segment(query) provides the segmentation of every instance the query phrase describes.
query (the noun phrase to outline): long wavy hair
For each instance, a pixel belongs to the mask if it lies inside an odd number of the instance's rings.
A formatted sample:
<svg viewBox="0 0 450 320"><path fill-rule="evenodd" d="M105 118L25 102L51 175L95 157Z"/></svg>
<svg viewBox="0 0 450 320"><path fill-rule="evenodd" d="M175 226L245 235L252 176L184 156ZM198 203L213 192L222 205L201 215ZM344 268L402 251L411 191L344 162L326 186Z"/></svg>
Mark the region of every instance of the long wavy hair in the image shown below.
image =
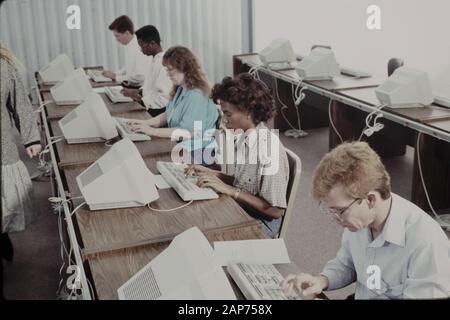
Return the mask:
<svg viewBox="0 0 450 320"><path fill-rule="evenodd" d="M6 62L16 69L21 72L24 70L24 66L23 65L15 56L12 52L1 44L0 45L0 58L4 59Z"/></svg>
<svg viewBox="0 0 450 320"><path fill-rule="evenodd" d="M167 67L169 66L183 73L184 73L184 80L185 84L188 89L198 89L202 91L205 96L209 97L211 91L211 87L208 81L205 73L202 69L198 60L191 50L182 46L175 46L168 49L163 56L163 65ZM173 86L171 93L171 98L174 98L178 86Z"/></svg>

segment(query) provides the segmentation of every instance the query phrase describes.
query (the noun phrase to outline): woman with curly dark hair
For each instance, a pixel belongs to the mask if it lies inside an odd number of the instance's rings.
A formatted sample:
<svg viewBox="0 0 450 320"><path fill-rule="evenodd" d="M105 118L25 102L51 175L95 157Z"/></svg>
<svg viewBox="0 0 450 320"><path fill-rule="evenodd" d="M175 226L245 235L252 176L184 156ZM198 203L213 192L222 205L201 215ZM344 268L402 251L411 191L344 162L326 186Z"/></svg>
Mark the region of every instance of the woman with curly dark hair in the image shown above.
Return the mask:
<svg viewBox="0 0 450 320"><path fill-rule="evenodd" d="M269 90L264 83L247 74L241 74L234 78L228 77L223 79L221 83L215 85L212 91L212 97L215 103L220 103L223 114L222 120L227 129L232 129L240 131L235 142L235 157L233 165L234 174L230 175L197 165L189 168L188 170L199 176L198 183L200 187L209 187L220 193L224 193L233 197L243 206L250 215L261 220L263 224L263 230L273 238L278 236L283 214L287 205L286 194L289 175L288 161L286 152L278 137L263 124L275 115L275 102ZM268 160L268 148L270 148L270 164Z"/></svg>
<svg viewBox="0 0 450 320"><path fill-rule="evenodd" d="M177 129L176 138L194 138L194 122L201 122L202 128L202 134L207 130L214 129L219 115L217 106L213 102L209 96L211 90L206 77L195 55L187 48L180 46L176 46L167 50L163 57L163 65L166 67L168 75L173 84L171 95L171 99L168 104L165 112L149 120L130 120L134 131L146 134L151 136L175 138L174 133Z"/></svg>

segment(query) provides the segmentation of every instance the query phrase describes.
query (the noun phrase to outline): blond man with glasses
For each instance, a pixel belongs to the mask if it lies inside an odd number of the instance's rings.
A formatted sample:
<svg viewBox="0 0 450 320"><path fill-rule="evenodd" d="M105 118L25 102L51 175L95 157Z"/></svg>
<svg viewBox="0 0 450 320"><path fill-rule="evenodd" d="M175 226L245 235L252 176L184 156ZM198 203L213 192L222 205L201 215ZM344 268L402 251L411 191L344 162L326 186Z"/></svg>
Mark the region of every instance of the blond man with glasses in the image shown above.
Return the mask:
<svg viewBox="0 0 450 320"><path fill-rule="evenodd" d="M326 155L321 161L315 171L313 179L313 195L319 202L319 210L334 218L345 229L342 238L342 243L336 257L327 263L320 275L315 276L303 273L286 277L282 285L286 291L294 290L306 296L318 294L325 290L335 290L356 282L355 299L421 299L448 298L450 293L450 241L439 225L428 214L412 203L390 191L390 178L378 155L364 142L342 143Z"/></svg>

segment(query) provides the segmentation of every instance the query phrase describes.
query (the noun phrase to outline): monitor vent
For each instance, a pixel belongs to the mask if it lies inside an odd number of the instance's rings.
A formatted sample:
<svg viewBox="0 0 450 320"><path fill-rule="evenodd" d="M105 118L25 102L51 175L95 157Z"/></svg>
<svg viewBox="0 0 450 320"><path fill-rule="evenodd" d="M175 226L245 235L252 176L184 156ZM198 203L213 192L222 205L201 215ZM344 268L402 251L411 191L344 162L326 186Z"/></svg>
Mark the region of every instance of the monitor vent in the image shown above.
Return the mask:
<svg viewBox="0 0 450 320"><path fill-rule="evenodd" d="M122 287L123 293L123 297L127 300L154 300L162 296L160 289L156 280L151 266L146 267L148 268L144 268L143 272L139 273L134 277L127 283Z"/></svg>
<svg viewBox="0 0 450 320"><path fill-rule="evenodd" d="M74 111L73 111L68 114L62 119L61 120L61 124L65 126L66 125L70 122L77 117L77 113Z"/></svg>
<svg viewBox="0 0 450 320"><path fill-rule="evenodd" d="M99 164L97 163L96 163L89 169L83 173L80 177L81 182L83 186L83 187L89 184L100 176L103 172L101 169Z"/></svg>

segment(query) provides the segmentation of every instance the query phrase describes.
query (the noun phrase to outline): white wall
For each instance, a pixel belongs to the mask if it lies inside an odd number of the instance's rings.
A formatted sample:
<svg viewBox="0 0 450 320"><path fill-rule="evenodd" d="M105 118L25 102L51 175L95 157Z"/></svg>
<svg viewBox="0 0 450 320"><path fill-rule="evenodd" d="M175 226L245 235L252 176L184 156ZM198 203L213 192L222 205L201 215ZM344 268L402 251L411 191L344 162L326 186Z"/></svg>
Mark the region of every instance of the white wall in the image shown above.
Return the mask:
<svg viewBox="0 0 450 320"><path fill-rule="evenodd" d="M136 29L144 25L153 24L159 29L163 41L163 45L166 49L173 45L184 45L191 48L198 56L211 81L219 81L224 76L232 73L232 55L242 52L242 29L241 7L241 0L75 0L8 0L0 7L0 40L2 44L11 49L25 65L28 71L28 79L32 80L32 74L44 66L60 53L66 53L73 59L75 66L103 65L107 68L117 69L123 62L123 49L115 40L112 33L108 30L108 26L118 15L127 14L133 20ZM67 30L66 25L66 8L73 3L81 7L81 30Z"/></svg>
<svg viewBox="0 0 450 320"><path fill-rule="evenodd" d="M317 44L331 45L340 64L376 73L380 71L386 72L387 61L392 57L400 57L404 59L406 65L424 70L432 76L450 65L450 0L303 0L255 0L255 51L260 50L276 37L284 37L291 41L296 52L303 54L308 53L312 45ZM368 16L366 12L367 7L373 4L379 6L381 10L381 30L367 30L366 23Z"/></svg>

